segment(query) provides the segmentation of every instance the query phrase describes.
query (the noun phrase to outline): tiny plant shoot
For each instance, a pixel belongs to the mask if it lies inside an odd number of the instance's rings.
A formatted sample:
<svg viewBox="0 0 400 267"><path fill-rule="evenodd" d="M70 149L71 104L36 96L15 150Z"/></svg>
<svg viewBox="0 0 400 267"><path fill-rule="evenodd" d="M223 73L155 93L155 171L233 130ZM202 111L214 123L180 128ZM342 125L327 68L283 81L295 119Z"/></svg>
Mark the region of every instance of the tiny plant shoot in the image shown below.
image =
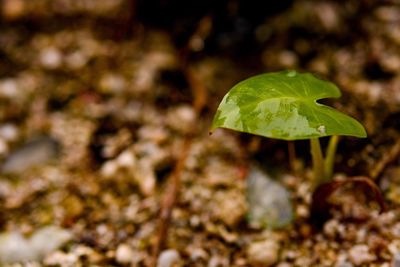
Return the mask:
<svg viewBox="0 0 400 267"><path fill-rule="evenodd" d="M218 108L212 124L212 130L219 127L226 128L267 137L286 140L300 140L309 139L313 165L313 184L314 189L320 185L330 181L332 176L334 159L339 135L359 137L366 137L366 132L363 126L356 120L328 106L320 104L318 100L326 98L337 98L341 96L340 90L331 82L319 79L308 73L299 73L295 71L281 71L254 76L238 83L225 95ZM325 159L321 150L319 138L331 136L326 152Z"/></svg>

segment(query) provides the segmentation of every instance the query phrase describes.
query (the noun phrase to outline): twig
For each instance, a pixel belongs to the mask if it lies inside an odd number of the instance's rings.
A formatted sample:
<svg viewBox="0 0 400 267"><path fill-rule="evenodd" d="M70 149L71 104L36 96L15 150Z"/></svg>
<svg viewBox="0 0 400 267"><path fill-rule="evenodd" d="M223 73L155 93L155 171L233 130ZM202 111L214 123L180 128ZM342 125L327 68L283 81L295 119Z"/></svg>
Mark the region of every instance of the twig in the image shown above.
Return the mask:
<svg viewBox="0 0 400 267"><path fill-rule="evenodd" d="M161 210L159 216L158 229L158 233L155 245L154 244L153 250L152 261L150 265L155 267L157 264L158 255L159 255L165 244L169 226L170 224L172 211L177 199L179 193L180 183L180 177L184 167L188 152L190 149L192 138L186 138L184 144L182 152L176 164L173 172L169 179L169 183L165 192L161 205Z"/></svg>
<svg viewBox="0 0 400 267"><path fill-rule="evenodd" d="M196 133L196 127L193 127L193 130L185 137L183 149L173 171L172 175L170 176L168 185L161 205L158 226L158 233L156 241L153 248L152 260L150 266L157 266L158 257L165 245L170 224L172 211L178 198L181 182L180 177L184 168L185 162L191 146L193 138ZM193 106L197 119L207 102L207 96L208 98L207 90L203 83L196 73L188 63L187 60L187 53L183 53L182 64L182 69L193 93Z"/></svg>

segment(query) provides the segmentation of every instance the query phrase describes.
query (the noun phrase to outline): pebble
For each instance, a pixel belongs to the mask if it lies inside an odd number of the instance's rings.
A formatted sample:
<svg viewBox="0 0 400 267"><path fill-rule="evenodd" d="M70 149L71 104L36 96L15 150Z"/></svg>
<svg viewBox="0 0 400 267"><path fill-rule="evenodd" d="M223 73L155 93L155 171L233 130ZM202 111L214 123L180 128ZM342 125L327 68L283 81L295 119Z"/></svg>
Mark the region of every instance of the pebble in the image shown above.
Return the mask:
<svg viewBox="0 0 400 267"><path fill-rule="evenodd" d="M208 263L207 267L227 267L231 265L229 265L229 261L226 257L222 257L220 256L215 255L211 257Z"/></svg>
<svg viewBox="0 0 400 267"><path fill-rule="evenodd" d="M349 262L345 261L340 261L342 262L337 262L335 265L335 267L353 267L353 264Z"/></svg>
<svg viewBox="0 0 400 267"><path fill-rule="evenodd" d="M247 211L247 206L245 197L243 193L239 191L230 190L228 191L223 191L217 192L213 199L211 208L212 212L216 218L221 220L225 224L232 227L236 225L244 218Z"/></svg>
<svg viewBox="0 0 400 267"><path fill-rule="evenodd" d="M0 97L12 99L18 97L19 89L18 83L16 79L11 78L8 78L0 80Z"/></svg>
<svg viewBox="0 0 400 267"><path fill-rule="evenodd" d="M41 65L45 68L50 69L55 69L59 67L62 63L62 55L60 51L57 48L53 47L47 47L40 51L39 57L39 61Z"/></svg>
<svg viewBox="0 0 400 267"><path fill-rule="evenodd" d="M109 93L119 93L124 91L126 87L127 84L125 78L120 75L112 73L106 73L101 77L99 82L99 86L102 92Z"/></svg>
<svg viewBox="0 0 400 267"><path fill-rule="evenodd" d="M266 267L274 265L278 260L279 256L279 251L280 247L278 243L274 240L266 240L262 241L258 241L251 244L249 246L247 249L247 256L249 261L253 266L257 266L261 265Z"/></svg>
<svg viewBox="0 0 400 267"><path fill-rule="evenodd" d="M6 155L8 152L9 151L9 147L7 143L1 138L0 139L0 156Z"/></svg>
<svg viewBox="0 0 400 267"><path fill-rule="evenodd" d="M285 226L291 223L293 218L293 210L289 192L280 184L272 179L259 168L255 166L251 166L247 180L247 196L249 208L249 220L250 226L258 228L261 227L266 227L277 228Z"/></svg>
<svg viewBox="0 0 400 267"><path fill-rule="evenodd" d="M128 168L133 168L136 162L136 158L134 154L130 151L128 150L124 150L116 159L116 163L121 167Z"/></svg>
<svg viewBox="0 0 400 267"><path fill-rule="evenodd" d="M180 260L181 259L179 254L177 250L173 249L170 249L162 251L158 258L157 267L171 267L178 263Z"/></svg>
<svg viewBox="0 0 400 267"><path fill-rule="evenodd" d="M376 260L376 256L370 253L367 245L356 245L352 247L349 252L349 258L352 263L357 266L364 265L362 264L367 264L375 260Z"/></svg>
<svg viewBox="0 0 400 267"><path fill-rule="evenodd" d="M190 256L190 260L194 262L199 262L203 260L207 260L207 259L209 256L207 252L204 249L200 248L194 248L189 252Z"/></svg>
<svg viewBox="0 0 400 267"><path fill-rule="evenodd" d="M9 173L18 174L32 167L40 165L45 163L55 158L58 154L58 149L59 145L57 141L49 137L40 137L26 143L16 150L9 155L6 159L3 165L0 170L3 173Z"/></svg>
<svg viewBox="0 0 400 267"><path fill-rule="evenodd" d="M127 264L132 262L134 257L134 252L130 245L124 244L120 244L117 248L115 258L118 263L123 264Z"/></svg>
<svg viewBox="0 0 400 267"><path fill-rule="evenodd" d="M331 219L326 222L323 227L323 231L326 236L332 239L335 237L338 231L339 224L338 220L334 219Z"/></svg>
<svg viewBox="0 0 400 267"><path fill-rule="evenodd" d="M42 260L45 256L61 247L65 243L70 240L72 236L70 232L55 226L47 226L36 231L31 238L27 239L17 232L5 232L0 235L0 263L10 263Z"/></svg>
<svg viewBox="0 0 400 267"><path fill-rule="evenodd" d="M0 263L5 264L18 262L23 261L27 261L36 260L37 257L35 252L30 249L30 245L20 233L14 232L8 233L2 233L0 236Z"/></svg>
<svg viewBox="0 0 400 267"><path fill-rule="evenodd" d="M85 66L89 59L83 52L77 51L68 55L65 59L65 61L68 67L75 70L79 69Z"/></svg>
<svg viewBox="0 0 400 267"><path fill-rule="evenodd" d="M395 254L392 259L392 263L391 266L394 267L400 267L400 254L399 252Z"/></svg>
<svg viewBox="0 0 400 267"><path fill-rule="evenodd" d="M185 105L183 105L176 108L171 109L168 113L167 116L167 125L171 127L172 129L185 134L190 132L193 130L195 119L196 121L196 116L195 112L191 106Z"/></svg>
<svg viewBox="0 0 400 267"><path fill-rule="evenodd" d="M14 141L18 138L19 132L18 134L18 129L15 125L10 123L7 123L0 126L0 137L6 141Z"/></svg>
<svg viewBox="0 0 400 267"><path fill-rule="evenodd" d="M149 161L145 159L140 159L137 165L137 167L134 171L133 176L135 180L138 184L140 190L142 194L146 196L150 196L154 194L156 183L156 174L154 169L152 165Z"/></svg>
<svg viewBox="0 0 400 267"><path fill-rule="evenodd" d="M36 231L30 239L30 244L35 251L37 251L39 256L44 256L53 251L57 249L72 238L72 236L70 232L66 230L60 228L56 226L46 226Z"/></svg>
<svg viewBox="0 0 400 267"><path fill-rule="evenodd" d="M71 253L67 253L60 251L56 251L56 252L49 254L44 260L44 264L47 266L74 266L78 265L78 263L79 259L77 255Z"/></svg>

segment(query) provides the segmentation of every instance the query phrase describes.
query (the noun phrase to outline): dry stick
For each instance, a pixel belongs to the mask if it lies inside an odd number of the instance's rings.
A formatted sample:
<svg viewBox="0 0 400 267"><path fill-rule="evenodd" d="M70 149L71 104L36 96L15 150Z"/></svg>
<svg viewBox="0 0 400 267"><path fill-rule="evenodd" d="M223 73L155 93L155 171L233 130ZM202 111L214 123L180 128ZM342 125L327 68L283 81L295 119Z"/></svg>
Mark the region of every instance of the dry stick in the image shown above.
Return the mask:
<svg viewBox="0 0 400 267"><path fill-rule="evenodd" d="M168 233L173 208L178 198L180 185L181 184L180 177L183 170L188 153L190 149L193 138L196 133L196 127L193 127L191 132L185 137L183 149L172 174L161 205L158 226L158 236L154 245L152 258L150 266L156 266L159 254L165 245ZM208 94L205 86L201 79L197 76L196 72L188 63L188 51L190 44L190 40L186 49L183 49L181 57L182 61L181 67L193 92L193 105L196 116L198 118L201 111L202 111L207 102ZM211 17L206 16L199 22L198 27L192 37L198 37L205 39L210 32L212 26L211 21Z"/></svg>
<svg viewBox="0 0 400 267"><path fill-rule="evenodd" d="M185 164L185 162L191 146L193 138L195 134L196 127L193 127L191 132L186 135L184 142L183 149L176 164L173 172L169 179L169 183L164 195L161 205L158 226L158 233L156 241L153 248L153 253L150 265L154 267L157 266L158 257L165 245L168 233L169 226L170 224L172 211L178 198L180 185L181 184L180 177L183 171ZM207 91L204 85L194 72L190 66L184 65L184 72L193 91L194 98L193 103L194 108L197 118L207 101Z"/></svg>
<svg viewBox="0 0 400 267"><path fill-rule="evenodd" d="M153 248L153 257L150 266L156 266L158 257L165 244L172 213L173 208L176 202L179 191L180 183L180 176L183 170L187 155L190 148L192 138L186 138L184 144L182 152L176 164L173 172L169 179L169 183L165 192L164 197L161 204L161 210L159 216L158 229L158 233L156 242Z"/></svg>
<svg viewBox="0 0 400 267"><path fill-rule="evenodd" d="M370 175L372 179L374 179L378 178L389 164L396 160L400 154L400 138L392 147L375 166L370 172Z"/></svg>

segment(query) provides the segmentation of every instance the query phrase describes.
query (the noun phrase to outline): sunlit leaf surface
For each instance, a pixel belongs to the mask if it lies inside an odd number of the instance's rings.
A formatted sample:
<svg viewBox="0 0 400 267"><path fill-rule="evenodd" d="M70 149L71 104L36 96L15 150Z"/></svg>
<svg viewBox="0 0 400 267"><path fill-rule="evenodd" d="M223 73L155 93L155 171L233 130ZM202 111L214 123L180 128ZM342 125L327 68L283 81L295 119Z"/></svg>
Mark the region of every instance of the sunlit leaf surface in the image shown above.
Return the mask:
<svg viewBox="0 0 400 267"><path fill-rule="evenodd" d="M283 71L279 72L258 75L245 80L234 86L225 96L220 104L213 120L212 129L221 127L268 137L289 140L306 139L334 135L343 135L359 137L366 137L365 129L358 121L330 107L318 103L317 100L325 98L336 98L341 96L340 90L332 83L318 78L308 73L300 73L293 71Z"/></svg>

